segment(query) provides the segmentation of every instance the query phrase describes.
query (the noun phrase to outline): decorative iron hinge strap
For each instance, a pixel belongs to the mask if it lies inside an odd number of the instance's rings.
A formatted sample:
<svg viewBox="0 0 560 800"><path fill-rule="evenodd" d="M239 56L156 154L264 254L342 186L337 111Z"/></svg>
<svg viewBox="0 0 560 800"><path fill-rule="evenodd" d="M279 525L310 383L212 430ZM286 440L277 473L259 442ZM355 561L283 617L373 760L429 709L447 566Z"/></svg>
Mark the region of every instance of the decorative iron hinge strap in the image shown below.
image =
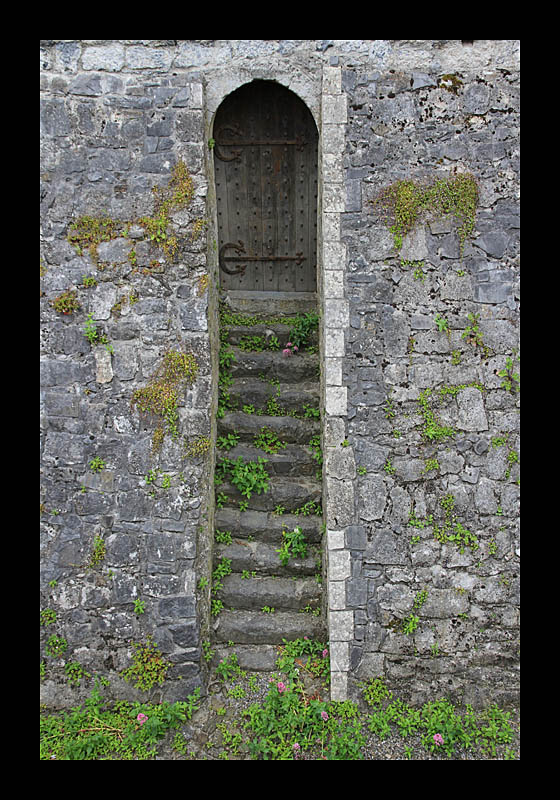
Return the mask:
<svg viewBox="0 0 560 800"><path fill-rule="evenodd" d="M222 139L220 135L226 131L232 132L235 135L242 136L241 132L237 127L231 126L223 126L217 133L214 143L214 154L222 161L240 161L242 151L234 149L229 156L224 154L220 149L222 147L229 147L236 148L240 147L281 145L294 146L301 151L306 146L307 142L304 138L297 136L293 139L280 139L254 140L232 139Z"/></svg>
<svg viewBox="0 0 560 800"><path fill-rule="evenodd" d="M219 253L219 267L226 273L232 275L245 273L247 263L235 270L228 269L225 265L226 260L229 262L247 262L251 261L256 262L294 261L299 266L306 258L301 251L294 256L277 256L273 255L263 256L257 256L245 254L245 248L244 244L241 240L236 243L226 243L221 246ZM226 256L224 252L228 249L234 249L238 256Z"/></svg>

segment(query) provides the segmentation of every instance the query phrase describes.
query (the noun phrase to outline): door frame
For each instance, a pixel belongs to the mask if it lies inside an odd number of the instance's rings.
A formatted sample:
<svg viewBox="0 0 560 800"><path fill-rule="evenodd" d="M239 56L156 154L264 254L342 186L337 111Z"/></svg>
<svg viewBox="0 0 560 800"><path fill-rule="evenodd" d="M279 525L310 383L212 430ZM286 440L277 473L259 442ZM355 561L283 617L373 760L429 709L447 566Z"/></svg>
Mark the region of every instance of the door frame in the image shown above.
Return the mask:
<svg viewBox="0 0 560 800"><path fill-rule="evenodd" d="M321 158L320 153L321 139L320 128L317 117L304 97L290 86L288 82L273 77L260 75L248 79L243 79L234 85L230 83L225 94L218 94L208 100L212 108L207 107L207 118L208 140L211 144L207 152L207 161L209 180L209 216L212 220L213 237L213 247L218 255L217 271L215 275L216 282L220 285L221 272L219 263L220 257L220 245L218 231L218 216L216 182L213 148L216 118L219 110L226 98L236 91L257 81L266 81L277 84L292 93L305 107L313 120L317 133L316 157L317 177L316 227L317 235L315 265L314 291L302 292L270 291L254 290L248 291L224 289L227 294L237 297L273 297L277 296L306 298L311 301L314 297L319 298L321 255L320 237L321 225L321 179L320 170ZM230 247L228 251L235 257L241 255Z"/></svg>

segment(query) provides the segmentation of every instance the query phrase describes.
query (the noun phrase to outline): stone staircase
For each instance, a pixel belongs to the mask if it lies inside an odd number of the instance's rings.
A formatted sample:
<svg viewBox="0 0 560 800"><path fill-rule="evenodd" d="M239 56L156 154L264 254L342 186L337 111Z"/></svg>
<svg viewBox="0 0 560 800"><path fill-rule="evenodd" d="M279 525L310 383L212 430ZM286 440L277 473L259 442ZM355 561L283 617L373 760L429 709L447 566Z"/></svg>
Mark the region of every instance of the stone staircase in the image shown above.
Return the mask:
<svg viewBox="0 0 560 800"><path fill-rule="evenodd" d="M212 645L218 660L235 652L242 668L252 670L273 670L282 640L306 637L324 642L326 638L322 559L322 496L319 403L319 358L317 352L300 352L287 358L282 351L287 344L291 325L270 320L275 317L295 316L288 309L266 303L266 316L244 303L242 316L222 315L221 333L222 351L228 355L221 369L223 413L218 417L218 446L216 450L216 498L212 629ZM267 476L267 491L249 490L244 493L231 465L259 464L259 459L267 459L261 466ZM282 532L292 533L297 527L301 531L307 553L289 551L282 559L278 552L287 539ZM311 342L317 343L317 332Z"/></svg>

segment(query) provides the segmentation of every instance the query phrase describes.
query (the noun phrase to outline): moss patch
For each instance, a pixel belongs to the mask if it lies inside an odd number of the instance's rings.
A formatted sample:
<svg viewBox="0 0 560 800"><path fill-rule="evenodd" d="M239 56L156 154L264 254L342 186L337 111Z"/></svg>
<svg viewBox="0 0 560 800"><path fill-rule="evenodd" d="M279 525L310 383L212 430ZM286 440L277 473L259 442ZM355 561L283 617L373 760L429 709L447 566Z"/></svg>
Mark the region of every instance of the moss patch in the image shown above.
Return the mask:
<svg viewBox="0 0 560 800"><path fill-rule="evenodd" d="M193 353L170 350L164 355L162 363L146 387L136 390L133 395L131 405L138 408L140 414L151 414L160 418L175 439L178 435L178 410L179 388L183 385L193 386L198 373L198 365ZM163 438L163 428L158 426L154 441L161 445Z"/></svg>
<svg viewBox="0 0 560 800"><path fill-rule="evenodd" d="M473 175L466 173L444 178L439 178L430 183L423 182L410 179L400 180L385 188L372 201L375 207L380 209L383 218L394 237L395 249L400 250L405 235L409 233L424 219L452 216L457 220L461 256L463 255L466 239L471 236L474 229L475 217L479 194L478 185Z"/></svg>

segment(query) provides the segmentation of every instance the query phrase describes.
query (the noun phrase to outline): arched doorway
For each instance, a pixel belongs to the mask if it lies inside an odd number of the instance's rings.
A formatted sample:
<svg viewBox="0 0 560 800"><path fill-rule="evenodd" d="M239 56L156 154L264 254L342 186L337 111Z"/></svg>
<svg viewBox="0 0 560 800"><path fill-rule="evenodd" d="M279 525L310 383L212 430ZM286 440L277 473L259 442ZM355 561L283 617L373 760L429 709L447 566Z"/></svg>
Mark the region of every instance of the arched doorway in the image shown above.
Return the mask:
<svg viewBox="0 0 560 800"><path fill-rule="evenodd" d="M220 286L227 291L300 293L317 291L317 171L318 131L311 113L303 101L289 89L273 81L256 80L241 87L226 97L217 110L213 128L216 193L220 261Z"/></svg>

